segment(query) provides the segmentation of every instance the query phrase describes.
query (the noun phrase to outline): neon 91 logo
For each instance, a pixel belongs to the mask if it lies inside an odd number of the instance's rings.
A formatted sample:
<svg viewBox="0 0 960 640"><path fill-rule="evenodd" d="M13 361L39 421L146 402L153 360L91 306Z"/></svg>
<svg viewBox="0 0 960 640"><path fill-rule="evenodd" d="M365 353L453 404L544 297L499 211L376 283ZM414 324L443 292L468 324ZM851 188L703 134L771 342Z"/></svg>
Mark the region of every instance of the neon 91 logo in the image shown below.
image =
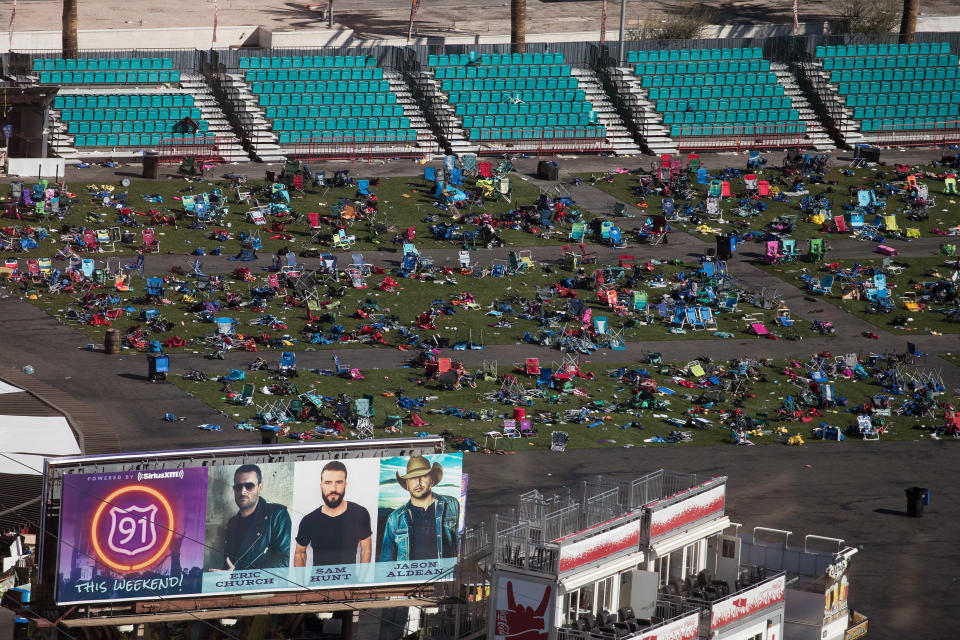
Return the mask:
<svg viewBox="0 0 960 640"><path fill-rule="evenodd" d="M99 560L112 569L123 572L136 571L151 566L163 557L170 547L175 526L173 509L165 496L154 488L140 485L129 485L114 491L101 502L92 520L90 532L94 550Z"/></svg>

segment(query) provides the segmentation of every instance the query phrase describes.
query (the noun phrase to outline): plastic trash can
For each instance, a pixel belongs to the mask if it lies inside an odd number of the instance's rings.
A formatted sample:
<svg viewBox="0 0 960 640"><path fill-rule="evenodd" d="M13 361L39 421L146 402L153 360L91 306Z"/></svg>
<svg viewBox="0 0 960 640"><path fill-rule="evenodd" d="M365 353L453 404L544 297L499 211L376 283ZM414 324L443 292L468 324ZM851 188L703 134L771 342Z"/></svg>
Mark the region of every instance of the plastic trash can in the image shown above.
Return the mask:
<svg viewBox="0 0 960 640"><path fill-rule="evenodd" d="M152 381L165 380L170 369L170 363L169 356L162 354L152 354L148 356L148 378Z"/></svg>
<svg viewBox="0 0 960 640"><path fill-rule="evenodd" d="M924 506L929 503L929 493L926 488L918 487L910 487L905 490L907 501L907 516L917 518L923 517Z"/></svg>
<svg viewBox="0 0 960 640"><path fill-rule="evenodd" d="M260 428L261 442L264 445L272 445L278 443L278 437L282 427L270 425L265 425Z"/></svg>
<svg viewBox="0 0 960 640"><path fill-rule="evenodd" d="M159 176L159 154L156 152L148 151L144 153L142 160L142 177L146 179L151 179L156 180Z"/></svg>

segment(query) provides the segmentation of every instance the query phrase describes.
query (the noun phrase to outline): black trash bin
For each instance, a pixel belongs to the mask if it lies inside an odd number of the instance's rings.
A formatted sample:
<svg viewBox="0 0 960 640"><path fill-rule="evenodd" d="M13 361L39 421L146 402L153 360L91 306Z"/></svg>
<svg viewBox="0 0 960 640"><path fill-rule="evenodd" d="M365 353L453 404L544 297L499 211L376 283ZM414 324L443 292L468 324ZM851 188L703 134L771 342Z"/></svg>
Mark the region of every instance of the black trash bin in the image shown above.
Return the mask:
<svg viewBox="0 0 960 640"><path fill-rule="evenodd" d="M170 363L169 356L164 354L150 354L148 357L148 377L150 381L155 382L159 380L165 380L170 369Z"/></svg>
<svg viewBox="0 0 960 640"><path fill-rule="evenodd" d="M281 428L276 426L268 425L260 427L261 439L262 445L270 445L278 443L278 438Z"/></svg>
<svg viewBox="0 0 960 640"><path fill-rule="evenodd" d="M548 161L539 161L538 166L538 177L543 180L556 181L559 179L559 167L556 162Z"/></svg>
<svg viewBox="0 0 960 640"><path fill-rule="evenodd" d="M276 180L276 175L274 171L265 171L265 176L266 182L273 184Z"/></svg>
<svg viewBox="0 0 960 640"><path fill-rule="evenodd" d="M926 488L916 487L911 487L905 490L907 498L907 516L917 518L923 517L924 505L929 504L929 493Z"/></svg>
<svg viewBox="0 0 960 640"><path fill-rule="evenodd" d="M733 252L731 248L732 247L731 236L727 234L716 236L716 255L719 260L728 260L732 258Z"/></svg>
<svg viewBox="0 0 960 640"><path fill-rule="evenodd" d="M144 153L142 161L143 168L142 175L143 178L157 180L159 175L159 154L156 152L148 151Z"/></svg>

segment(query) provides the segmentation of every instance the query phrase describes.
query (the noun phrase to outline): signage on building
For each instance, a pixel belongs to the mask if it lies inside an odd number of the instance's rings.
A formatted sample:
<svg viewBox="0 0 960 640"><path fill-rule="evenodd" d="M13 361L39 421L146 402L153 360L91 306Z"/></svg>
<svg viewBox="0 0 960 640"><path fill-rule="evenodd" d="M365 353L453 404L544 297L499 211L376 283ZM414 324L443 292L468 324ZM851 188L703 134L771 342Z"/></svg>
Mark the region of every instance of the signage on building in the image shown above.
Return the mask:
<svg viewBox="0 0 960 640"><path fill-rule="evenodd" d="M834 580L829 582L825 591L825 602L824 619L834 617L838 614L847 610L848 594L848 580L846 575L842 575L839 580Z"/></svg>
<svg viewBox="0 0 960 640"><path fill-rule="evenodd" d="M724 513L725 499L725 483L700 493L693 495L677 502L660 508L652 507L650 525L650 538L652 539L681 529L689 524L712 515L718 515Z"/></svg>
<svg viewBox="0 0 960 640"><path fill-rule="evenodd" d="M848 565L848 562L846 558L842 556L838 556L833 563L826 568L826 572L827 576L834 580L839 580L846 570Z"/></svg>
<svg viewBox="0 0 960 640"><path fill-rule="evenodd" d="M532 580L512 574L500 574L497 579L494 619L492 636L494 640L548 640L553 618L554 603L556 596L553 585Z"/></svg>
<svg viewBox="0 0 960 640"><path fill-rule="evenodd" d="M853 640L865 636L868 630L868 617L854 611L851 616L851 622L854 624L847 629L844 636L844 640Z"/></svg>
<svg viewBox="0 0 960 640"><path fill-rule="evenodd" d="M698 637L699 629L699 612L696 611L683 617L663 625L641 636L641 640L694 640Z"/></svg>
<svg viewBox="0 0 960 640"><path fill-rule="evenodd" d="M567 544L560 540L559 572L563 573L598 561L610 556L629 550L635 550L639 549L640 525L640 519L635 519L622 525L614 527L578 541ZM583 535L587 532L581 532L575 535Z"/></svg>
<svg viewBox="0 0 960 640"><path fill-rule="evenodd" d="M731 596L712 605L711 612L711 629L714 630L752 615L757 612L784 601L786 577L782 575L774 579L759 584L749 589Z"/></svg>

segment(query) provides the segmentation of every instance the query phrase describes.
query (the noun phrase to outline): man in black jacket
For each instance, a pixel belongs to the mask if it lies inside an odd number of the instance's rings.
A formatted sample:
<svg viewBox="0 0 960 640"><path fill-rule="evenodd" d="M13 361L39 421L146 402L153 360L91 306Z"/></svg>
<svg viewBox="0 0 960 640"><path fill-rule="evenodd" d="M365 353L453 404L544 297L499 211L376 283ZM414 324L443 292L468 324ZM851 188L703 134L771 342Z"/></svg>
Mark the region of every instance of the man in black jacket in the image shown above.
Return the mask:
<svg viewBox="0 0 960 640"><path fill-rule="evenodd" d="M285 567L289 566L291 534L291 519L285 506L268 502L261 498L262 486L262 470L256 465L241 465L235 472L233 488L235 502L239 510L228 522L224 542L225 570L243 570Z"/></svg>

